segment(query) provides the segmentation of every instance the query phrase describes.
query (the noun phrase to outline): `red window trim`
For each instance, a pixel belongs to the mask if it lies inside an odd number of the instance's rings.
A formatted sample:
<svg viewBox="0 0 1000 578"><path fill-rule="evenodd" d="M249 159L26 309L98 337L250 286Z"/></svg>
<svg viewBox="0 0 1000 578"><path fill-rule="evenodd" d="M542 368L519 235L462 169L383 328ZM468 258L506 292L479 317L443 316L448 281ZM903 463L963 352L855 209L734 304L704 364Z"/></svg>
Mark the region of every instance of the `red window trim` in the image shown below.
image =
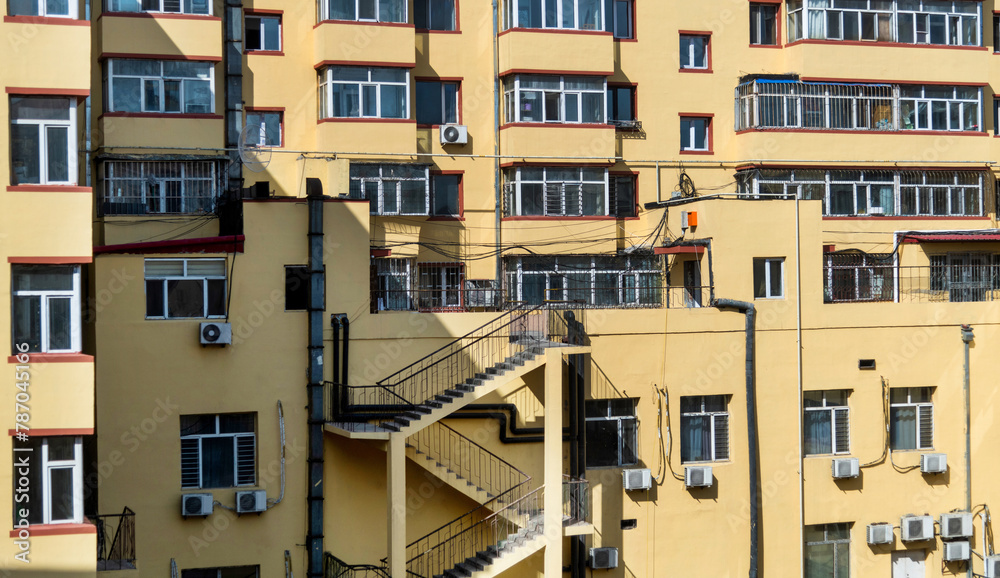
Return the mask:
<svg viewBox="0 0 1000 578"><path fill-rule="evenodd" d="M434 175L459 175L458 204L458 215L430 215L427 221L464 221L464 179L465 170L432 170L429 171L432 183Z"/></svg>
<svg viewBox="0 0 1000 578"><path fill-rule="evenodd" d="M609 82L607 82L607 88L631 88L632 92L631 94L633 114L636 120L640 118L638 112L638 83L622 82Z"/></svg>
<svg viewBox="0 0 1000 578"><path fill-rule="evenodd" d="M62 193L92 193L92 187L86 187L71 185L33 185L8 185L5 189L9 192L22 192L43 193L47 192Z"/></svg>
<svg viewBox="0 0 1000 578"><path fill-rule="evenodd" d="M415 28L416 33L430 33L434 34L438 33L449 34L461 34L462 32L461 28L460 7L461 0L454 0L455 10L455 30L436 30Z"/></svg>
<svg viewBox="0 0 1000 578"><path fill-rule="evenodd" d="M92 24L87 20L55 17L35 16L12 16L6 15L2 18L4 23L15 23L37 25L52 25L75 26L84 26L88 27Z"/></svg>
<svg viewBox="0 0 1000 578"><path fill-rule="evenodd" d="M51 264L55 265L78 264L88 264L93 262L93 256L45 256L25 257L9 256L7 260L9 264Z"/></svg>
<svg viewBox="0 0 1000 578"><path fill-rule="evenodd" d="M405 63L377 61L354 61L332 60L324 60L314 65L314 69L318 70L325 67L330 66L371 67L396 68L407 68L412 69L416 67L416 62Z"/></svg>
<svg viewBox="0 0 1000 578"><path fill-rule="evenodd" d="M714 114L710 113L688 113L682 112L678 114L681 119L708 119L707 131L708 135L707 150L680 150L678 154L687 155L714 155Z"/></svg>
<svg viewBox="0 0 1000 578"><path fill-rule="evenodd" d="M245 36L245 22L246 16L250 16L273 17L277 16L279 20L279 42L282 49L277 51L269 50L258 50L244 49L244 54L251 55L274 56L284 56L283 50L285 45L284 40L284 32L285 30L283 18L283 10L257 9L248 9L244 8L244 38Z"/></svg>
<svg viewBox="0 0 1000 578"><path fill-rule="evenodd" d="M640 173L635 171L627 170L608 170L609 178L613 177L632 176L634 183L633 187L634 191L635 216L622 218L624 220L630 220L637 219L640 211L639 194L639 183Z"/></svg>
<svg viewBox="0 0 1000 578"><path fill-rule="evenodd" d="M214 113L164 113L111 111L99 115L98 120L105 118L144 118L187 119L218 120L224 119L223 115Z"/></svg>
<svg viewBox="0 0 1000 578"><path fill-rule="evenodd" d="M266 147L270 149L280 149L285 148L286 144L285 137L285 128L284 117L285 107L245 107L245 113L257 113L276 112L281 115L279 122L281 132L280 139L280 146Z"/></svg>
<svg viewBox="0 0 1000 578"><path fill-rule="evenodd" d="M678 30L678 39L682 36L698 36L707 37L708 39L706 46L706 68L702 69L696 68L686 68L680 67L678 72L685 73L712 73L712 31Z"/></svg>
<svg viewBox="0 0 1000 578"><path fill-rule="evenodd" d="M28 435L30 437L46 437L69 436L88 436L94 434L94 428L52 428L48 429L32 429L26 430L8 429L8 436L14 436L20 433Z"/></svg>
<svg viewBox="0 0 1000 578"><path fill-rule="evenodd" d="M183 20L216 21L221 22L222 18L218 16L211 15L191 14L159 13L139 12L104 12L97 16L97 21L104 17L119 18L140 18Z"/></svg>
<svg viewBox="0 0 1000 578"><path fill-rule="evenodd" d="M62 535L89 534L96 534L97 530L96 525L88 523L80 524L53 524L31 525L24 529L15 529L10 531L10 538L18 538L21 531L27 531L31 537L55 536Z"/></svg>
<svg viewBox="0 0 1000 578"><path fill-rule="evenodd" d="M99 61L110 59L130 59L153 60L180 61L192 61L211 62L218 63L222 61L222 57L218 56L163 54L131 53L102 53L98 58Z"/></svg>
<svg viewBox="0 0 1000 578"><path fill-rule="evenodd" d="M76 353L29 353L29 363L93 363L95 358L91 355ZM8 357L8 364L19 364L17 357L12 355Z"/></svg>

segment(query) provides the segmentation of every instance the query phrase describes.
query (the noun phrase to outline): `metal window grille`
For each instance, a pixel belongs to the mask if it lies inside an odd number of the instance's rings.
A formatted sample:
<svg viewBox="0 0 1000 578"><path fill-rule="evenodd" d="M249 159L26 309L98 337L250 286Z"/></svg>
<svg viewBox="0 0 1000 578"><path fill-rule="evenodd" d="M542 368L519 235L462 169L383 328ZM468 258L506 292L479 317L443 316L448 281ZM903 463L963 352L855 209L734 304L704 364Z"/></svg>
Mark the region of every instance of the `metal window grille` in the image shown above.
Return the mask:
<svg viewBox="0 0 1000 578"><path fill-rule="evenodd" d="M102 192L101 214L105 216L122 215L210 213L215 210L216 200L222 187L219 166L215 161L109 161L104 164L104 184Z"/></svg>

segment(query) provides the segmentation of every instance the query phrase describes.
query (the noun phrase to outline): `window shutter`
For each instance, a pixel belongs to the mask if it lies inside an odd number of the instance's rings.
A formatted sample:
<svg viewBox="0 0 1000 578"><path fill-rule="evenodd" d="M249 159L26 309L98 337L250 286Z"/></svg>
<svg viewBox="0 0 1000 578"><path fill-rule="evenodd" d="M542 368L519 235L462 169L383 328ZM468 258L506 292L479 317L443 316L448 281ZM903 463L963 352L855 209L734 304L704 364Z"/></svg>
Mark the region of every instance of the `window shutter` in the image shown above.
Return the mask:
<svg viewBox="0 0 1000 578"><path fill-rule="evenodd" d="M728 414L718 414L713 416L714 433L713 431L715 451L713 461L725 461L729 459L729 449L728 444L729 440L728 429Z"/></svg>
<svg viewBox="0 0 1000 578"><path fill-rule="evenodd" d="M508 182L503 185L504 194L503 199L504 203L503 214L506 217L515 216L517 207L515 196L516 192L516 183L512 182Z"/></svg>
<svg viewBox="0 0 1000 578"><path fill-rule="evenodd" d="M181 484L182 488L196 488L200 487L200 445L198 438L182 439L181 440Z"/></svg>
<svg viewBox="0 0 1000 578"><path fill-rule="evenodd" d="M562 183L547 183L545 186L545 214L556 216L564 214L563 207L563 187ZM568 190L573 185L566 185ZM569 196L569 192L567 189L567 196ZM568 202L567 204L567 213L568 211Z"/></svg>
<svg viewBox="0 0 1000 578"><path fill-rule="evenodd" d="M169 276L180 276L184 275L183 260L166 260L152 259L145 261L145 274L146 278L162 277Z"/></svg>
<svg viewBox="0 0 1000 578"><path fill-rule="evenodd" d="M849 408L840 408L834 410L834 422L835 444L834 453L850 453L849 416Z"/></svg>
<svg viewBox="0 0 1000 578"><path fill-rule="evenodd" d="M919 449L928 449L933 447L933 405L918 405Z"/></svg>
<svg viewBox="0 0 1000 578"><path fill-rule="evenodd" d="M187 272L189 276L204 277L216 276L221 277L226 275L226 261L222 259L192 259L188 261Z"/></svg>
<svg viewBox="0 0 1000 578"><path fill-rule="evenodd" d="M237 485L253 485L256 483L255 470L255 436L236 436L236 473Z"/></svg>

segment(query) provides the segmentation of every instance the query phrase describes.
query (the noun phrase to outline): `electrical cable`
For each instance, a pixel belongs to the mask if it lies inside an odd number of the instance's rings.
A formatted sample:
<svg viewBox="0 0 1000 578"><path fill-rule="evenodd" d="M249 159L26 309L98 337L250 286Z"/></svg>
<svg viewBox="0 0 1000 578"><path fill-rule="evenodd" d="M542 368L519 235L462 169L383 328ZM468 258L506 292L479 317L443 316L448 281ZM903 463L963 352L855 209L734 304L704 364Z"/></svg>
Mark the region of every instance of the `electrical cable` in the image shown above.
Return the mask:
<svg viewBox="0 0 1000 578"><path fill-rule="evenodd" d="M859 468L865 468L884 463L889 451L889 421L890 417L889 412L890 411L889 402L887 382L884 376L880 376L882 391L881 395L882 399L884 433L883 438L883 448L881 456L873 461L859 466Z"/></svg>

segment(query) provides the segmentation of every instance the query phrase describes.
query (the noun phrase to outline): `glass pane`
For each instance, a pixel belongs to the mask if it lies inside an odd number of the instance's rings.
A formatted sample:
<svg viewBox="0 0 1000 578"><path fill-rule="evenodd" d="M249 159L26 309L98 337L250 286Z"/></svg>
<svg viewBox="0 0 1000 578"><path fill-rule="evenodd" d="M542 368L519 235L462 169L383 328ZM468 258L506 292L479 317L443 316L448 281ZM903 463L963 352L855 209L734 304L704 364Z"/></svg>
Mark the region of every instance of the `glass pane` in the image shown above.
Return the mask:
<svg viewBox="0 0 1000 578"><path fill-rule="evenodd" d="M41 352L41 296L13 296L13 318L12 323L13 327L14 345L27 343L30 352Z"/></svg>
<svg viewBox="0 0 1000 578"><path fill-rule="evenodd" d="M832 426L830 410L816 410L814 411L806 411L804 417L804 441L803 450L805 455L826 454L832 453Z"/></svg>
<svg viewBox="0 0 1000 578"><path fill-rule="evenodd" d="M766 260L762 259L754 259L753 266L753 274L754 294L755 298L763 298L767 297L765 268L766 264Z"/></svg>
<svg viewBox="0 0 1000 578"><path fill-rule="evenodd" d="M46 127L47 147L47 176L48 182L70 182L69 165L69 127Z"/></svg>
<svg viewBox="0 0 1000 578"><path fill-rule="evenodd" d="M332 117L356 117L360 116L360 86L355 84L348 84L334 83L332 93Z"/></svg>
<svg viewBox="0 0 1000 578"><path fill-rule="evenodd" d="M711 435L710 418L706 416L699 416L681 415L681 459L682 463L711 460Z"/></svg>
<svg viewBox="0 0 1000 578"><path fill-rule="evenodd" d="M356 20L355 0L330 0L330 13L329 18L337 20Z"/></svg>
<svg viewBox="0 0 1000 578"><path fill-rule="evenodd" d="M9 15L14 16L39 16L38 9L38 0L9 0Z"/></svg>
<svg viewBox="0 0 1000 578"><path fill-rule="evenodd" d="M621 465L629 465L637 463L637 421L633 418L629 419L620 419L622 437L621 442Z"/></svg>
<svg viewBox="0 0 1000 578"><path fill-rule="evenodd" d="M141 90L141 80L137 78L112 78L112 111L139 112L141 100L140 96Z"/></svg>
<svg viewBox="0 0 1000 578"><path fill-rule="evenodd" d="M406 114L406 87L395 85L381 85L381 103L382 109L381 118L405 118Z"/></svg>
<svg viewBox="0 0 1000 578"><path fill-rule="evenodd" d="M916 449L916 410L915 406L904 406L902 407L893 407L890 411L890 447L895 450Z"/></svg>
<svg viewBox="0 0 1000 578"><path fill-rule="evenodd" d="M75 438L70 436L61 436L59 437L50 437L46 438L48 451L48 459L50 462L55 461L66 461L75 459Z"/></svg>
<svg viewBox="0 0 1000 578"><path fill-rule="evenodd" d="M40 291L57 290L68 291L73 290L73 277L76 270L76 266L14 266L13 270L14 278L13 286L15 291Z"/></svg>
<svg viewBox="0 0 1000 578"><path fill-rule="evenodd" d="M263 18L261 22L263 30L263 49L275 51L280 50L280 21L276 18Z"/></svg>
<svg viewBox="0 0 1000 578"><path fill-rule="evenodd" d="M72 316L71 307L72 301L70 297L47 298L48 310L48 351L64 351L72 349Z"/></svg>
<svg viewBox="0 0 1000 578"><path fill-rule="evenodd" d="M226 314L226 280L207 280L208 299L207 308L207 315L212 316L221 316Z"/></svg>
<svg viewBox="0 0 1000 578"><path fill-rule="evenodd" d="M435 82L422 82L418 81L416 84L416 119L418 124L441 124L443 119L442 110L442 96L441 83Z"/></svg>
<svg viewBox="0 0 1000 578"><path fill-rule="evenodd" d="M769 297L779 297L783 295L782 268L783 263L779 260L770 260L768 263L770 270L770 278Z"/></svg>
<svg viewBox="0 0 1000 578"><path fill-rule="evenodd" d="M211 414L203 414L199 415L184 415L180 416L180 436L185 436L211 434L218 433L216 423L216 416Z"/></svg>
<svg viewBox="0 0 1000 578"><path fill-rule="evenodd" d="M50 468L50 492L51 500L50 505L51 521L65 521L74 519L74 504L73 477L74 470L71 466L66 468Z"/></svg>
<svg viewBox="0 0 1000 578"><path fill-rule="evenodd" d="M281 119L281 113L269 113L264 115L265 145L270 146L281 146L282 142Z"/></svg>
<svg viewBox="0 0 1000 578"><path fill-rule="evenodd" d="M184 111L187 113L210 113L212 110L212 93L210 81L194 80L185 80L183 84L184 98Z"/></svg>
<svg viewBox="0 0 1000 578"><path fill-rule="evenodd" d="M13 174L12 184L40 184L41 168L40 158L41 142L39 125L31 125L13 124L11 128L12 138L11 149Z"/></svg>
<svg viewBox="0 0 1000 578"><path fill-rule="evenodd" d="M458 85L454 83L446 83L443 85L444 97L444 116L443 121L446 123L458 123Z"/></svg>
<svg viewBox="0 0 1000 578"><path fill-rule="evenodd" d="M358 11L357 16L359 20L376 20L376 0L358 0Z"/></svg>
<svg viewBox="0 0 1000 578"><path fill-rule="evenodd" d="M70 120L70 100L63 98L17 97L12 97L10 101L10 114L12 120L22 120L26 119L39 120Z"/></svg>
<svg viewBox="0 0 1000 578"><path fill-rule="evenodd" d="M219 417L219 423L220 433L254 433L254 414L221 414Z"/></svg>
<svg viewBox="0 0 1000 578"><path fill-rule="evenodd" d="M169 317L205 317L203 280L167 280L167 308Z"/></svg>
<svg viewBox="0 0 1000 578"><path fill-rule="evenodd" d="M406 21L406 0L379 0L379 21L384 22L395 22L397 23Z"/></svg>
<svg viewBox="0 0 1000 578"><path fill-rule="evenodd" d="M805 551L805 578L831 578L836 576L834 564L834 548L833 544L815 544L806 546Z"/></svg>
<svg viewBox="0 0 1000 578"><path fill-rule="evenodd" d="M201 456L202 488L210 488L233 487L235 483L235 461L234 438L230 436L222 437L202 438Z"/></svg>
<svg viewBox="0 0 1000 578"><path fill-rule="evenodd" d="M618 426L618 420L596 419L588 419L586 423L587 455L587 467L607 467L619 465L618 456L619 449Z"/></svg>
<svg viewBox="0 0 1000 578"><path fill-rule="evenodd" d="M382 82L405 83L407 79L407 70L400 68L371 68L371 80L374 82Z"/></svg>
<svg viewBox="0 0 1000 578"><path fill-rule="evenodd" d="M431 5L430 28L434 30L455 30L455 0L438 0L440 1L428 0Z"/></svg>
<svg viewBox="0 0 1000 578"><path fill-rule="evenodd" d="M245 50L261 50L263 47L263 41L262 30L263 22L260 17L245 17Z"/></svg>
<svg viewBox="0 0 1000 578"><path fill-rule="evenodd" d="M426 181L421 180L417 181L408 180L400 182L401 188L401 204L400 213L407 214L427 214L427 206L426 199L427 195L426 186Z"/></svg>
<svg viewBox="0 0 1000 578"><path fill-rule="evenodd" d="M604 123L605 103L605 94L603 93L585 93L581 95L581 110L582 116L581 121L584 123Z"/></svg>
<svg viewBox="0 0 1000 578"><path fill-rule="evenodd" d="M459 212L459 186L461 175L437 175L433 177L434 197L434 214L439 215L457 215Z"/></svg>

